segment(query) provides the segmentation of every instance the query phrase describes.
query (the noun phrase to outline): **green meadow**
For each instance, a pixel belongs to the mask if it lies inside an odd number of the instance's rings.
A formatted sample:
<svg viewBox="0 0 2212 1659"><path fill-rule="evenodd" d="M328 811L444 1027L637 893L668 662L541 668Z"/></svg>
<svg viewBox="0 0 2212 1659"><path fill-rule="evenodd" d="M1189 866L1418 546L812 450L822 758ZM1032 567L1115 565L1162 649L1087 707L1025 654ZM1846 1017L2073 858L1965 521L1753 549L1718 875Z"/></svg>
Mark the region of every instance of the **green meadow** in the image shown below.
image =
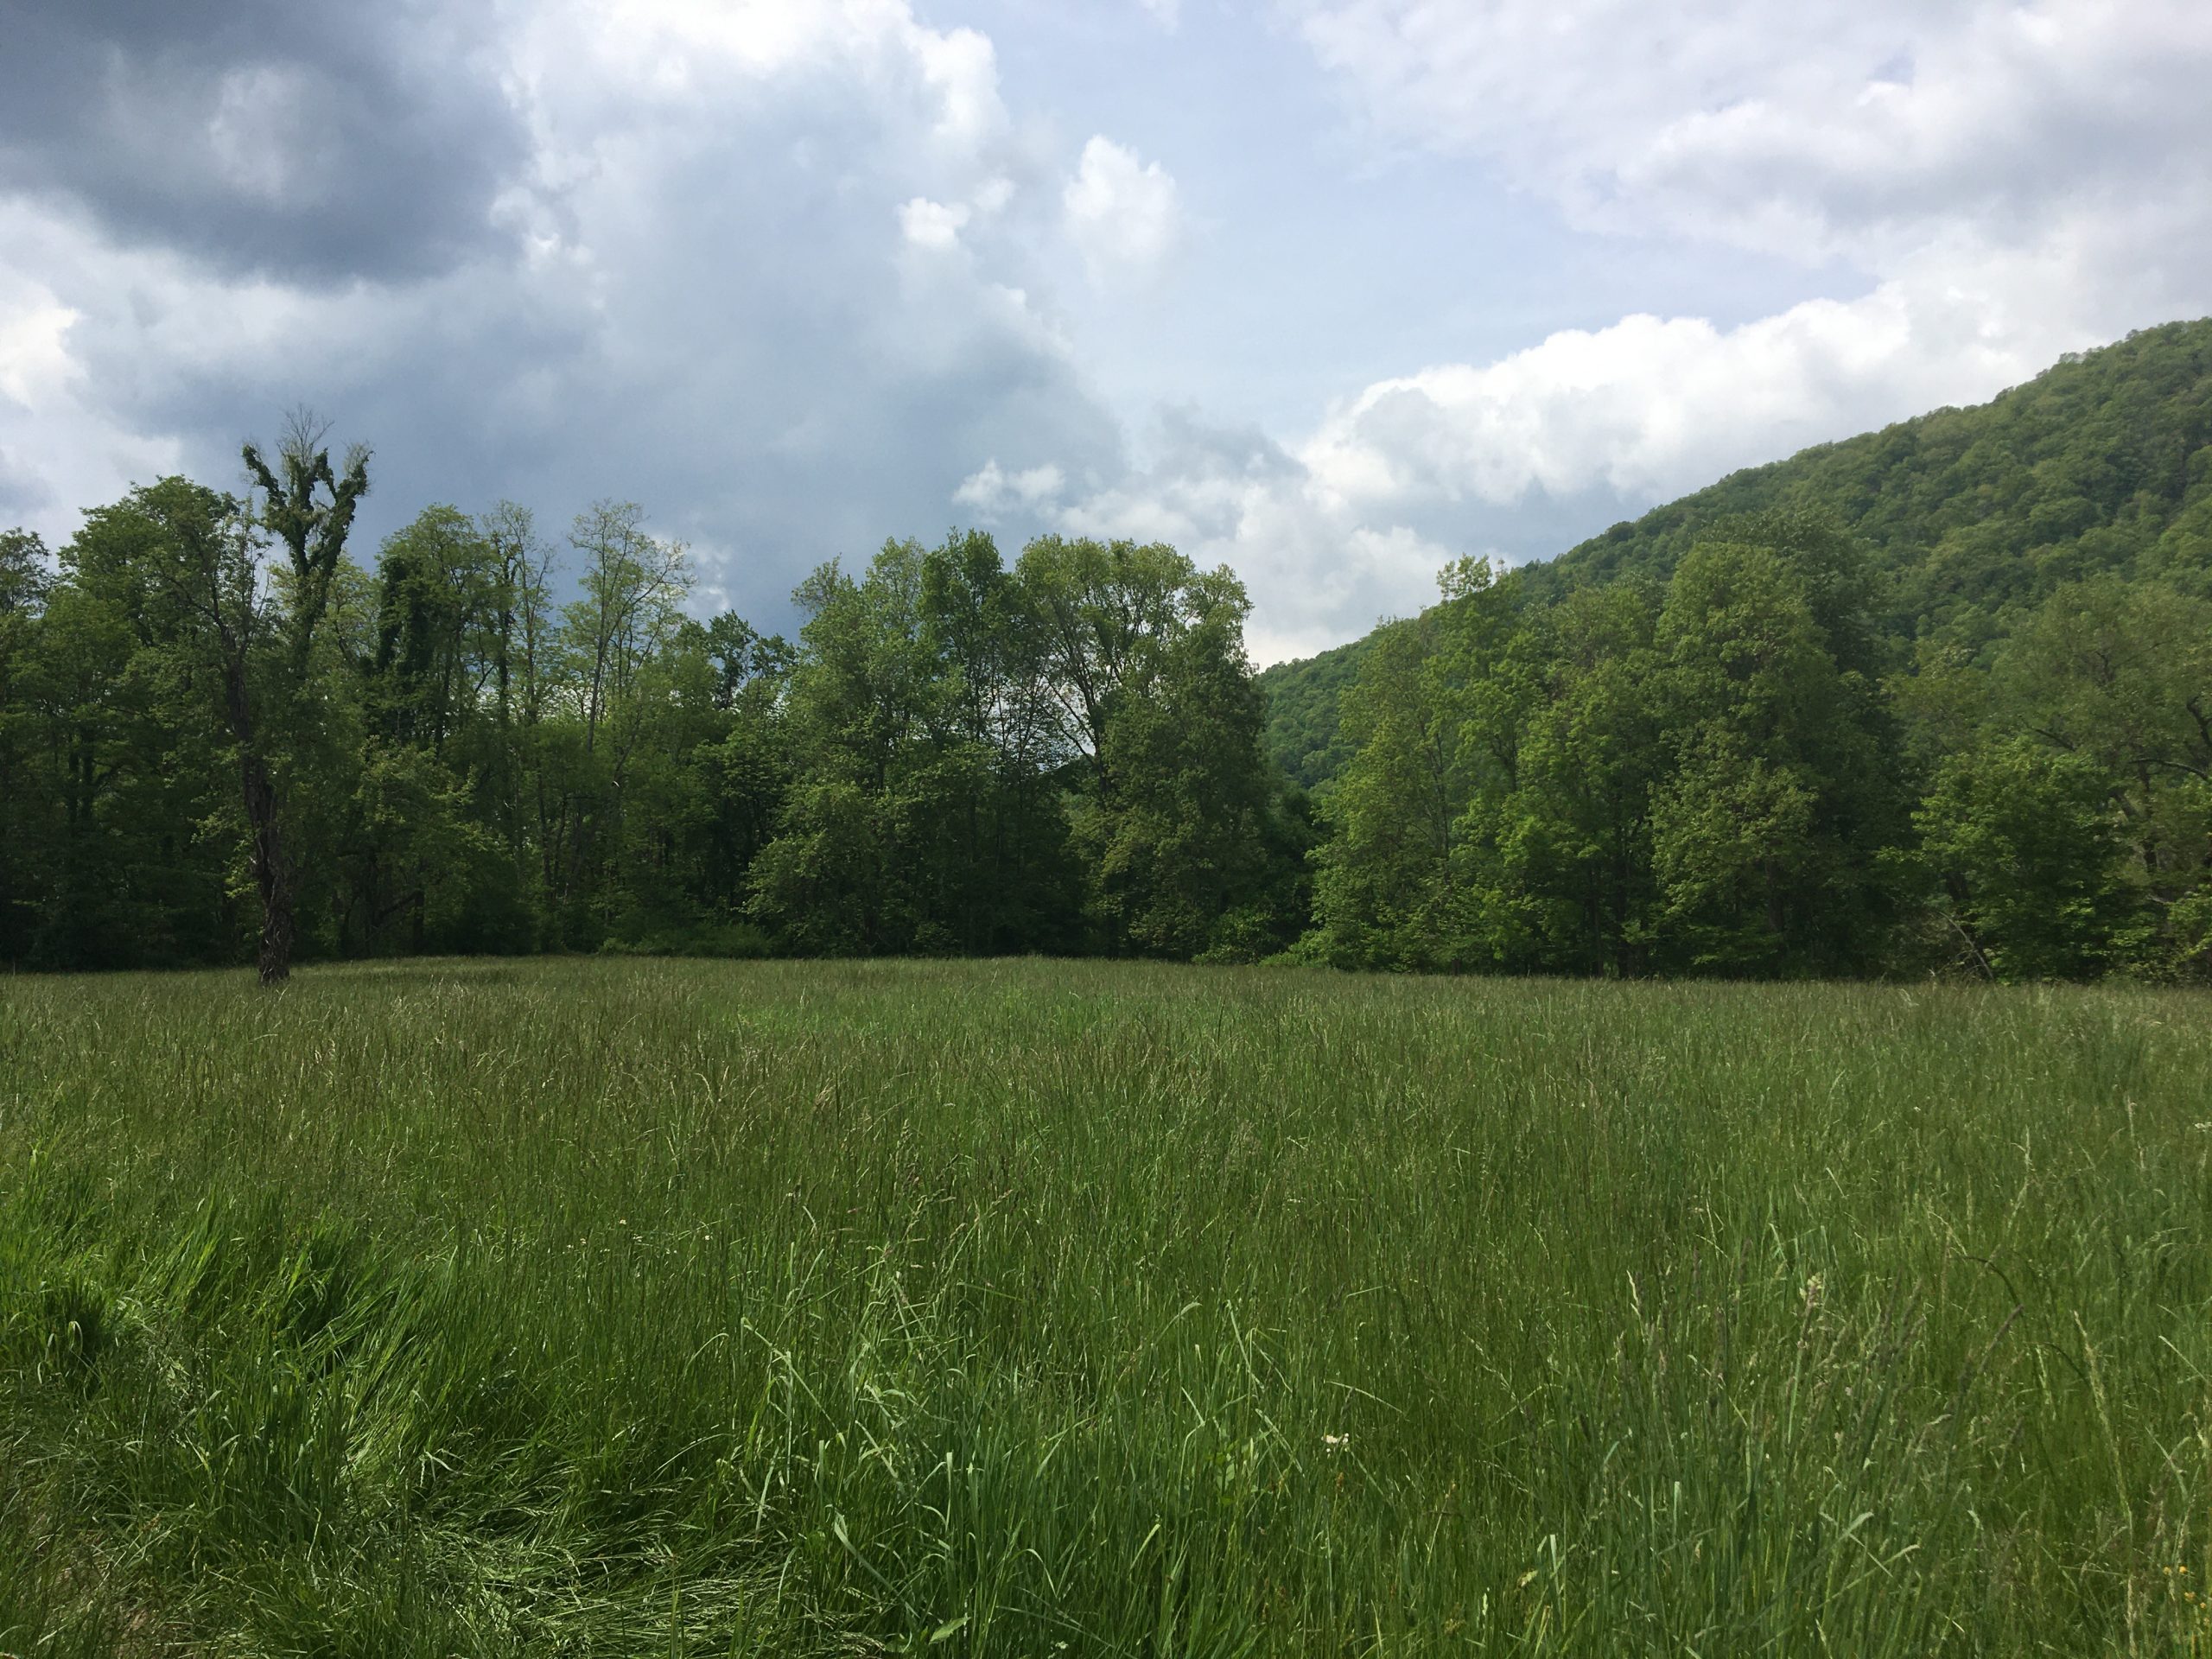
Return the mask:
<svg viewBox="0 0 2212 1659"><path fill-rule="evenodd" d="M277 1655L1831 1655L2212 1653L2202 1590L2212 1560L2212 1002L2184 992L1438 980L1085 962L709 963L585 959L309 968L273 995L241 973L0 979L0 1653Z"/></svg>

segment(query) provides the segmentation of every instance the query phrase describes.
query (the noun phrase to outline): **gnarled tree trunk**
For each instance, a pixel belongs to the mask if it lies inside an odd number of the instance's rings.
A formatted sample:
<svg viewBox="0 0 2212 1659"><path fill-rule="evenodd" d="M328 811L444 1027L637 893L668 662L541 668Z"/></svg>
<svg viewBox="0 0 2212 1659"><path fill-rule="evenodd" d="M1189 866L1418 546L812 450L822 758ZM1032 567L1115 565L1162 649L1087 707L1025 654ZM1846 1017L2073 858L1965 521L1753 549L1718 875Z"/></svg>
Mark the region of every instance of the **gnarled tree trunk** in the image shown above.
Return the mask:
<svg viewBox="0 0 2212 1659"><path fill-rule="evenodd" d="M291 872L284 853L275 781L256 744L256 728L241 652L226 663L226 691L229 715L238 749L243 800L250 836L249 856L262 907L262 926L257 962L262 984L278 985L288 980L295 938L294 893Z"/></svg>
<svg viewBox="0 0 2212 1659"><path fill-rule="evenodd" d="M244 446L241 458L263 493L259 520L283 543L289 561L289 614L283 617L276 707L288 709L308 682L316 635L343 561L345 543L359 500L368 488L367 449L357 445L347 457L343 478L334 470L322 441L327 426L303 409L293 411L273 468L251 442ZM295 938L295 881L282 837L277 785L257 740L254 705L245 674L247 635L241 627L229 656L226 690L239 751L245 804L251 838L250 856L264 910L258 963L261 982L274 986L288 979ZM246 589L251 613L251 584Z"/></svg>
<svg viewBox="0 0 2212 1659"><path fill-rule="evenodd" d="M251 831L251 861L261 902L263 918L257 959L259 978L265 986L283 983L289 976L295 936L293 885L276 816L276 791L270 777L257 756L247 753L241 759L245 800Z"/></svg>

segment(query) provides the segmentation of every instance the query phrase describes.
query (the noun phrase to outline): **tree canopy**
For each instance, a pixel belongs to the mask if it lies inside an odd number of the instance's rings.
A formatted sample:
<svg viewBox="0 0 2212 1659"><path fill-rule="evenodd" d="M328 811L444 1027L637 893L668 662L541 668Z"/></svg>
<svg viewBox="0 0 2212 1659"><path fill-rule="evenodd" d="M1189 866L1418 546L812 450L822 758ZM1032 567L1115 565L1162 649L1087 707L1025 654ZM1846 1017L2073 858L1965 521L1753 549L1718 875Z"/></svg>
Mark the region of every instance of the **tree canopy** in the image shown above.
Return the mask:
<svg viewBox="0 0 2212 1659"><path fill-rule="evenodd" d="M365 477L287 450L261 480L266 505L165 479L92 513L56 562L20 532L0 543L0 764L10 832L0 851L0 960L86 968L236 960L270 925L272 888L305 956L585 949L763 953L1103 952L1247 960L1287 946L1303 927L1304 816L1261 753L1262 702L1243 651L1243 588L1163 546L1045 538L1009 567L988 534L887 542L861 570L825 564L799 587L799 639L764 635L737 615L694 616L691 560L626 502L591 505L556 549L513 503L478 516L434 505L385 540L372 571L345 556L344 520Z"/></svg>
<svg viewBox="0 0 2212 1659"><path fill-rule="evenodd" d="M1982 408L1938 413L1731 478L1541 563L1506 573L1449 571L1437 607L1312 662L1270 671L1272 753L1316 791L1327 825L1307 955L1346 963L1577 972L1871 973L1953 969L2003 977L2205 975L2212 840L2212 322L2164 327L2063 364ZM1340 728L1324 730L1310 710L1345 678Z"/></svg>
<svg viewBox="0 0 2212 1659"><path fill-rule="evenodd" d="M248 446L245 497L168 477L92 511L66 546L0 534L0 962L61 968L213 963L409 952L564 950L823 954L1092 953L1453 971L2204 978L2212 953L2212 321L2162 327L2075 359L1977 410L1951 410L1736 475L1535 566L1452 565L1433 607L1308 662L1251 671L1241 583L1164 545L1043 536L1008 560L982 531L886 542L864 564L826 563L799 585L795 639L699 607L691 557L632 503L597 502L556 539L521 505L426 507L363 561L349 531L369 478L365 450L337 461L304 416L270 453Z"/></svg>

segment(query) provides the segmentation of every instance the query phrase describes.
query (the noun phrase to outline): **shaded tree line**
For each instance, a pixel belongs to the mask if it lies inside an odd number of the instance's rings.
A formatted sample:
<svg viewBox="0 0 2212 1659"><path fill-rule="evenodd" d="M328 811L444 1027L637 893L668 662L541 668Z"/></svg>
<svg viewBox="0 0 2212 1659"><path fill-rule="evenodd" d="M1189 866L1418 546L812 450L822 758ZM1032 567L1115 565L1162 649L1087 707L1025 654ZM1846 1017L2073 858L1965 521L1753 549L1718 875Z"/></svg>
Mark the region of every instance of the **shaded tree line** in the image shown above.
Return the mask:
<svg viewBox="0 0 2212 1659"><path fill-rule="evenodd" d="M168 478L91 512L66 547L0 535L0 961L51 968L208 963L422 952L619 950L738 954L1092 953L1469 972L2205 978L2212 954L2212 321L2155 329L2058 366L1982 408L1939 412L1727 479L1535 566L1453 565L1436 607L1308 662L1249 671L1241 585L1162 546L1040 537L1009 563L985 534L887 543L862 567L825 564L799 587L795 639L694 611L690 562L630 504L600 502L553 538L520 506L427 509L365 557L350 542L370 463L302 418L268 454L249 447L241 494Z"/></svg>
<svg viewBox="0 0 2212 1659"><path fill-rule="evenodd" d="M1312 662L1269 670L1272 752L1315 791L1333 830L1319 874L1319 927L1306 950L1337 962L1574 972L1914 973L1946 969L2002 978L2206 976L2212 795L2212 321L2170 324L2068 359L1981 407L1944 410L1732 476L1510 576L1459 566L1437 608Z"/></svg>
<svg viewBox="0 0 2212 1659"><path fill-rule="evenodd" d="M1605 975L1859 976L1954 970L2004 979L2205 976L2212 968L2212 602L2185 582L2103 574L2058 585L1981 652L1953 642L1909 653L1881 632L1866 546L1825 517L1774 511L1719 520L1658 581L1636 572L1554 586L1555 572L1462 563L1446 573L1442 603L1372 638L1342 699L1342 735L1351 753L1322 798L1330 836L1317 854L1316 925L1299 954L1348 966Z"/></svg>
<svg viewBox="0 0 2212 1659"><path fill-rule="evenodd" d="M88 513L78 535L52 554L22 531L0 542L0 961L60 969L254 961L277 980L292 957L601 949L742 954L1084 952L1246 960L1282 950L1305 924L1308 815L1261 752L1262 702L1244 654L1242 586L1160 545L1041 538L1009 564L986 534L888 543L860 570L825 564L800 586L798 639L763 633L734 613L695 617L691 562L627 503L595 504L555 543L524 507L429 508L358 563L347 542L370 461L359 450L334 462L318 424L298 419L274 452L246 451L250 488L233 495L170 477Z"/></svg>

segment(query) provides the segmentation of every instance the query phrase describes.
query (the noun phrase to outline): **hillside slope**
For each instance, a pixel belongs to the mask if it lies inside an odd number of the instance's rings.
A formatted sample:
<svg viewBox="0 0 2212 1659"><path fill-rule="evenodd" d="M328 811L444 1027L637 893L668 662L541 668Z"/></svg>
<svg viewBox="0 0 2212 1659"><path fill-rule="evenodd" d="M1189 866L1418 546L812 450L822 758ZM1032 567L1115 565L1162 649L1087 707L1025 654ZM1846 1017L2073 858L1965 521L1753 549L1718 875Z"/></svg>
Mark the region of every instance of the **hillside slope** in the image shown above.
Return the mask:
<svg viewBox="0 0 2212 1659"><path fill-rule="evenodd" d="M2105 572L2164 579L2196 594L2212 593L2212 319L2142 330L2107 348L2070 357L1981 406L1943 410L1732 475L1523 570L1522 580L1538 597L1553 598L1578 585L1667 577L1694 543L1733 516L1778 509L1812 512L1838 521L1866 543L1878 588L1875 613L1895 659L1902 664L1916 639L1940 639L1978 653L2007 635L2015 620L2062 584ZM1274 666L1260 677L1268 701L1268 741L1276 760L1307 789L1325 788L1348 757L1336 734L1336 693L1354 677L1373 634L1309 659Z"/></svg>
<svg viewBox="0 0 2212 1659"><path fill-rule="evenodd" d="M1310 658L1277 664L1260 672L1256 681L1265 698L1266 715L1263 740L1270 755L1302 786L1311 791L1339 771L1351 753L1338 736L1340 694L1355 678L1368 641L1360 639Z"/></svg>

